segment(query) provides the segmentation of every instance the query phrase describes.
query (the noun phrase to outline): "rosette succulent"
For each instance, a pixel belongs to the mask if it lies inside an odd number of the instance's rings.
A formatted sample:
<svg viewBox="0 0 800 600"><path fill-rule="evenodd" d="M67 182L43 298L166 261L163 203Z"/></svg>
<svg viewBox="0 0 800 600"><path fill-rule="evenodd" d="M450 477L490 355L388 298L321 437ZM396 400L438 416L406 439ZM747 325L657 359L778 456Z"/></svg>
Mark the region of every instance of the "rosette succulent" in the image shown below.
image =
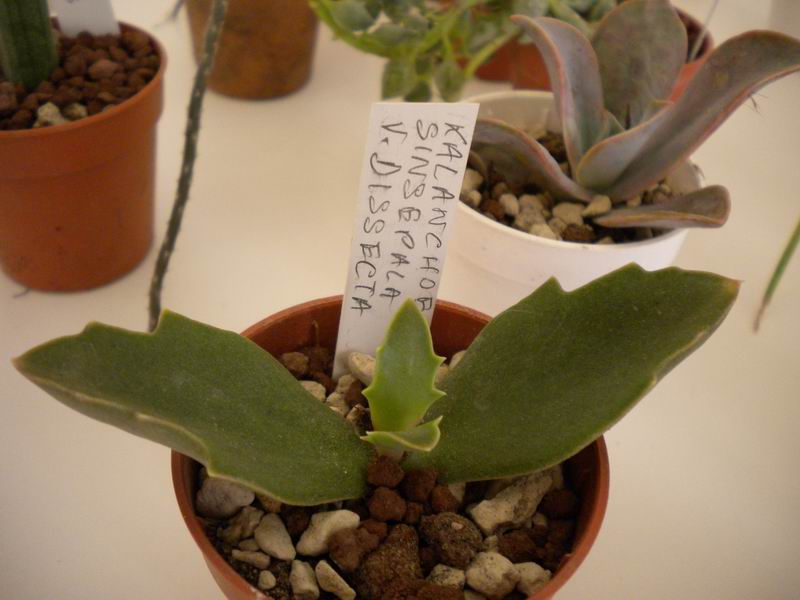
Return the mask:
<svg viewBox="0 0 800 600"><path fill-rule="evenodd" d="M535 184L558 199L590 203L601 195L610 198L612 207L592 220L603 227L719 227L726 221L731 206L727 189L716 185L654 203L635 206L636 198L663 180L718 128L736 108L767 83L800 69L800 41L776 32L757 31L741 34L720 45L706 60L679 99L669 100L687 54L687 33L669 0L627 0L609 13L596 30L591 42L573 25L550 18L512 17L535 43L546 64L561 125L568 163L560 166L544 147L527 133L496 119L479 119L473 139L473 151L507 181L516 185Z"/></svg>

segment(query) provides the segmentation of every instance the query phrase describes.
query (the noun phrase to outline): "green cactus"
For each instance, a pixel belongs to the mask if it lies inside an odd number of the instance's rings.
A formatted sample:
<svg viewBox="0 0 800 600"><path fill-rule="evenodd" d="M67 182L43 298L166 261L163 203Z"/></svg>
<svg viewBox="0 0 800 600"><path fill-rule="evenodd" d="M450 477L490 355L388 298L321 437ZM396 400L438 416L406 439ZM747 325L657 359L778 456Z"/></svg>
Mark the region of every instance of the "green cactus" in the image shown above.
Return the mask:
<svg viewBox="0 0 800 600"><path fill-rule="evenodd" d="M47 0L1 0L0 5L0 66L6 79L24 85L26 89L32 90L41 82L49 78L52 71L57 65L57 55L50 20Z"/></svg>
<svg viewBox="0 0 800 600"><path fill-rule="evenodd" d="M566 175L545 149L530 136L498 120L480 119L473 140L473 149L510 181L535 183L555 197L589 202L598 195L609 196L616 205L639 195L663 179L720 126L732 112L765 84L800 69L800 41L778 33L761 31L742 34L725 42L708 58L679 99L668 101L687 55L687 34L669 0L628 0L606 15L590 42L578 29L564 22L548 18L512 17L536 44L546 64L561 122L571 175ZM726 221L730 207L729 193L721 186L711 186L656 207L616 208L594 221L608 227L719 227Z"/></svg>

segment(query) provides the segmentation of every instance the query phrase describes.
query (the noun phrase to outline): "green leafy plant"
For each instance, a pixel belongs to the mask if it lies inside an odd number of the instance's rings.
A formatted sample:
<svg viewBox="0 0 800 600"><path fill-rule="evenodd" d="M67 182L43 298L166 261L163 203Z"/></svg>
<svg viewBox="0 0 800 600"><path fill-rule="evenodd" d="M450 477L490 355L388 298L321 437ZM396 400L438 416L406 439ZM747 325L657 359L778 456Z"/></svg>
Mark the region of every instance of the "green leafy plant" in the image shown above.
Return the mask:
<svg viewBox="0 0 800 600"><path fill-rule="evenodd" d="M382 80L382 97L387 98L400 96L410 101L428 101L432 96L434 87L445 101L459 99L464 83L503 45L520 34L520 28L507 18L517 13L533 17L548 15L562 19L589 33L593 25L617 4L617 0L457 0L449 2L426 2L422 0L310 0L311 6L338 38L359 50L386 58Z"/></svg>
<svg viewBox="0 0 800 600"><path fill-rule="evenodd" d="M24 85L26 89L32 90L41 82L47 79L57 64L57 56L50 20L47 0L3 0L0 4L0 63L4 77L10 81Z"/></svg>
<svg viewBox="0 0 800 600"><path fill-rule="evenodd" d="M800 41L775 32L748 32L728 40L709 56L678 100L668 101L687 54L687 31L668 0L627 0L605 17L590 42L578 29L564 22L548 18L513 17L535 43L546 64L560 118L568 162L566 173L540 143L524 132L496 119L479 119L472 148L510 182L519 184L534 183L555 197L589 203L598 196L609 196L614 206L592 220L603 227L718 227L726 222L730 209L729 193L722 186L712 186L656 204L627 207L621 204L637 197L662 180L720 126L733 111L765 84L800 69Z"/></svg>
<svg viewBox="0 0 800 600"><path fill-rule="evenodd" d="M442 382L442 393L433 387L433 373L442 360L434 355L427 325L412 303L405 304L398 312L379 351L374 382L366 391L376 430L364 438L392 451L406 450L405 466L434 465L445 483L489 479L537 471L563 461L594 440L621 417L673 367L704 342L725 317L737 294L738 283L715 275L670 269L648 273L633 264L568 294L553 279L489 323ZM154 334L142 334L91 323L81 334L57 339L29 351L14 362L22 374L63 403L87 415L178 450L204 464L211 475L238 482L256 491L292 504L307 505L362 496L366 489L366 469L375 447L360 438L351 425L312 396L276 359L243 337L165 311Z"/></svg>
<svg viewBox="0 0 800 600"><path fill-rule="evenodd" d="M798 221L777 263L764 292L761 303L758 310L754 324L754 330L758 330L765 313L779 285L795 251L800 243L800 221Z"/></svg>

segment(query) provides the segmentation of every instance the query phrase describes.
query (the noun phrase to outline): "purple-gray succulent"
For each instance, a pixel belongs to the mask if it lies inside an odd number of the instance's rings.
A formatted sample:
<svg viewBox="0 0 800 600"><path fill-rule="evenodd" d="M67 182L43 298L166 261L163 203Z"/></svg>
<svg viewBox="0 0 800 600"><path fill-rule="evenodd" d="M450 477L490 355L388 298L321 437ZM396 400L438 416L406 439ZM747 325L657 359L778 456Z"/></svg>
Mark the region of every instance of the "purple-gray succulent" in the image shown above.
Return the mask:
<svg viewBox="0 0 800 600"><path fill-rule="evenodd" d="M472 149L509 180L534 183L556 198L589 202L598 195L609 196L616 206L637 196L664 179L757 90L772 81L800 69L800 41L776 32L756 31L741 34L723 43L709 56L677 101L668 100L687 56L687 33L669 0L628 0L609 13L599 26L591 42L574 27L552 18L511 17L522 27L540 50L548 71L561 124L570 169L567 175L544 147L529 135L497 119L479 119ZM725 223L731 206L727 190L720 186L712 186L656 204L617 208L593 220L604 227L718 227Z"/></svg>

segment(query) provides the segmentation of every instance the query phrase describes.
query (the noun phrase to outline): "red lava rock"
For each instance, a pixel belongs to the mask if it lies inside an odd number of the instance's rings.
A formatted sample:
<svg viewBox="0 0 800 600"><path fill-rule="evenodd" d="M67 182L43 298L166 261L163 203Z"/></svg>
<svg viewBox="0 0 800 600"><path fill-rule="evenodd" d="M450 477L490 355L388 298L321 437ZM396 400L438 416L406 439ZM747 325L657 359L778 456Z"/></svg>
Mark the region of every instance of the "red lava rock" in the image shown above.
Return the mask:
<svg viewBox="0 0 800 600"><path fill-rule="evenodd" d="M368 406L368 401L361 391L365 388L360 381L356 380L350 385L345 393L345 401L351 408L357 405Z"/></svg>
<svg viewBox="0 0 800 600"><path fill-rule="evenodd" d="M150 42L148 36L142 32L136 31L127 31L122 34L121 38L122 46L130 51L135 51L150 45Z"/></svg>
<svg viewBox="0 0 800 600"><path fill-rule="evenodd" d="M118 63L123 63L130 58L129 54L123 49L119 47L115 46L111 46L108 51L109 57L113 60Z"/></svg>
<svg viewBox="0 0 800 600"><path fill-rule="evenodd" d="M11 115L17 111L19 107L19 103L16 96L15 90L15 86L9 82L0 83L0 115L6 116L7 115Z"/></svg>
<svg viewBox="0 0 800 600"><path fill-rule="evenodd" d="M581 225L569 224L561 234L563 240L578 243L593 243L597 238L595 233L588 225Z"/></svg>
<svg viewBox="0 0 800 600"><path fill-rule="evenodd" d="M328 541L330 558L346 573L351 573L359 567L364 556L379 547L380 538L365 528L351 529L340 530L331 535Z"/></svg>
<svg viewBox="0 0 800 600"><path fill-rule="evenodd" d="M568 489L562 489L549 491L542 499L537 510L549 518L554 519L561 519L573 517L577 516L579 505L579 500L576 494Z"/></svg>
<svg viewBox="0 0 800 600"><path fill-rule="evenodd" d="M103 108L106 107L104 103L96 99L93 99L88 102L87 107L87 111L89 115L93 115L102 112Z"/></svg>
<svg viewBox="0 0 800 600"><path fill-rule="evenodd" d="M121 86L127 84L127 74L119 72L111 75L111 82L116 86Z"/></svg>
<svg viewBox="0 0 800 600"><path fill-rule="evenodd" d="M558 520L554 519L549 522L548 533L548 542L553 543L564 548L568 547L571 543L574 532L574 524L572 521L564 520Z"/></svg>
<svg viewBox="0 0 800 600"><path fill-rule="evenodd" d="M428 497L436 484L437 474L435 470L431 468L413 470L407 472L402 487L404 495L407 499L416 502L423 503L427 501Z"/></svg>
<svg viewBox="0 0 800 600"><path fill-rule="evenodd" d="M291 374L297 378L302 378L308 373L309 360L307 356L300 352L288 352L281 355L279 359L281 363Z"/></svg>
<svg viewBox="0 0 800 600"><path fill-rule="evenodd" d="M67 77L66 71L61 67L56 67L52 73L50 79L52 82L57 83L63 80Z"/></svg>
<svg viewBox="0 0 800 600"><path fill-rule="evenodd" d="M118 100L111 92L103 91L97 94L97 99L107 104L113 104L118 102Z"/></svg>
<svg viewBox="0 0 800 600"><path fill-rule="evenodd" d="M444 512L456 512L461 505L446 485L436 485L431 493L430 502L432 510L437 513Z"/></svg>
<svg viewBox="0 0 800 600"><path fill-rule="evenodd" d="M281 509L280 514L288 532L292 538L297 538L306 530L310 522L311 515L311 511L304 507L292 506L284 504Z"/></svg>
<svg viewBox="0 0 800 600"><path fill-rule="evenodd" d="M71 76L82 76L86 71L86 60L81 56L75 54L67 58L64 64L64 68L67 74Z"/></svg>
<svg viewBox="0 0 800 600"><path fill-rule="evenodd" d="M421 566L426 577L430 572L438 563L436 552L431 547L421 547L419 553Z"/></svg>
<svg viewBox="0 0 800 600"><path fill-rule="evenodd" d="M379 487L373 493L368 501L368 507L373 518L379 521L401 521L406 512L406 501L395 491L386 487Z"/></svg>
<svg viewBox="0 0 800 600"><path fill-rule="evenodd" d="M383 593L380 600L463 600L465 594L462 590L450 587L441 586L419 579L421 580L395 580Z"/></svg>
<svg viewBox="0 0 800 600"><path fill-rule="evenodd" d="M49 98L43 97L43 95L36 94L32 94L27 96L20 106L20 108L28 110L32 112L36 112L40 104L49 100ZM2 108L0 105L0 113L3 113ZM0 96L0 104L3 102Z"/></svg>
<svg viewBox="0 0 800 600"><path fill-rule="evenodd" d="M110 78L120 69L120 65L108 59L100 59L93 63L88 69L88 73L91 78L95 80L98 80Z"/></svg>
<svg viewBox="0 0 800 600"><path fill-rule="evenodd" d="M360 527L361 528L378 537L381 542L388 536L388 526L385 522L377 521L373 519L368 519L361 522Z"/></svg>
<svg viewBox="0 0 800 600"><path fill-rule="evenodd" d="M360 567L356 570L353 583L358 595L366 600L373 598L381 598L386 590L390 588L393 583L403 580L418 580L422 578L422 571L419 558L418 537L416 531L407 525L400 524L393 527L387 539L374 551L365 558Z"/></svg>
<svg viewBox="0 0 800 600"><path fill-rule="evenodd" d="M406 513L404 517L404 522L414 525L418 524L423 514L424 509L422 504L414 502L407 502L407 506Z"/></svg>
<svg viewBox="0 0 800 600"><path fill-rule="evenodd" d="M532 529L527 530L528 535L537 546L544 546L547 541L548 537L548 527L541 525L534 525Z"/></svg>
<svg viewBox="0 0 800 600"><path fill-rule="evenodd" d="M371 485L392 488L396 487L403 479L405 474L402 468L396 461L385 455L380 455L369 463L367 471L367 482Z"/></svg>
<svg viewBox="0 0 800 600"><path fill-rule="evenodd" d="M492 216L498 220L502 220L505 215L505 211L499 201L494 199L486 198L481 203L479 208L481 212Z"/></svg>
<svg viewBox="0 0 800 600"><path fill-rule="evenodd" d="M331 371L333 360L333 354L328 348L320 346L310 346L301 349L300 352L306 355L309 360L309 371L312 372L318 371L326 373ZM144 69L139 69L135 73L141 73Z"/></svg>
<svg viewBox="0 0 800 600"><path fill-rule="evenodd" d="M48 81L43 81L35 88L34 92L44 94L53 94L56 90L56 86L52 82Z"/></svg>
<svg viewBox="0 0 800 600"><path fill-rule="evenodd" d="M463 516L453 513L440 513L436 515L423 517L421 522L420 533L425 542L433 548L439 561L444 564L461 569L465 569L482 547L483 537L473 522Z"/></svg>
<svg viewBox="0 0 800 600"><path fill-rule="evenodd" d="M9 122L8 127L10 129L22 129L29 128L34 121L34 115L32 111L24 109L21 109L14 113Z"/></svg>
<svg viewBox="0 0 800 600"><path fill-rule="evenodd" d="M521 530L516 530L498 537L498 546L497 551L508 559L513 563L518 563L535 561L538 558L536 545L527 531Z"/></svg>

